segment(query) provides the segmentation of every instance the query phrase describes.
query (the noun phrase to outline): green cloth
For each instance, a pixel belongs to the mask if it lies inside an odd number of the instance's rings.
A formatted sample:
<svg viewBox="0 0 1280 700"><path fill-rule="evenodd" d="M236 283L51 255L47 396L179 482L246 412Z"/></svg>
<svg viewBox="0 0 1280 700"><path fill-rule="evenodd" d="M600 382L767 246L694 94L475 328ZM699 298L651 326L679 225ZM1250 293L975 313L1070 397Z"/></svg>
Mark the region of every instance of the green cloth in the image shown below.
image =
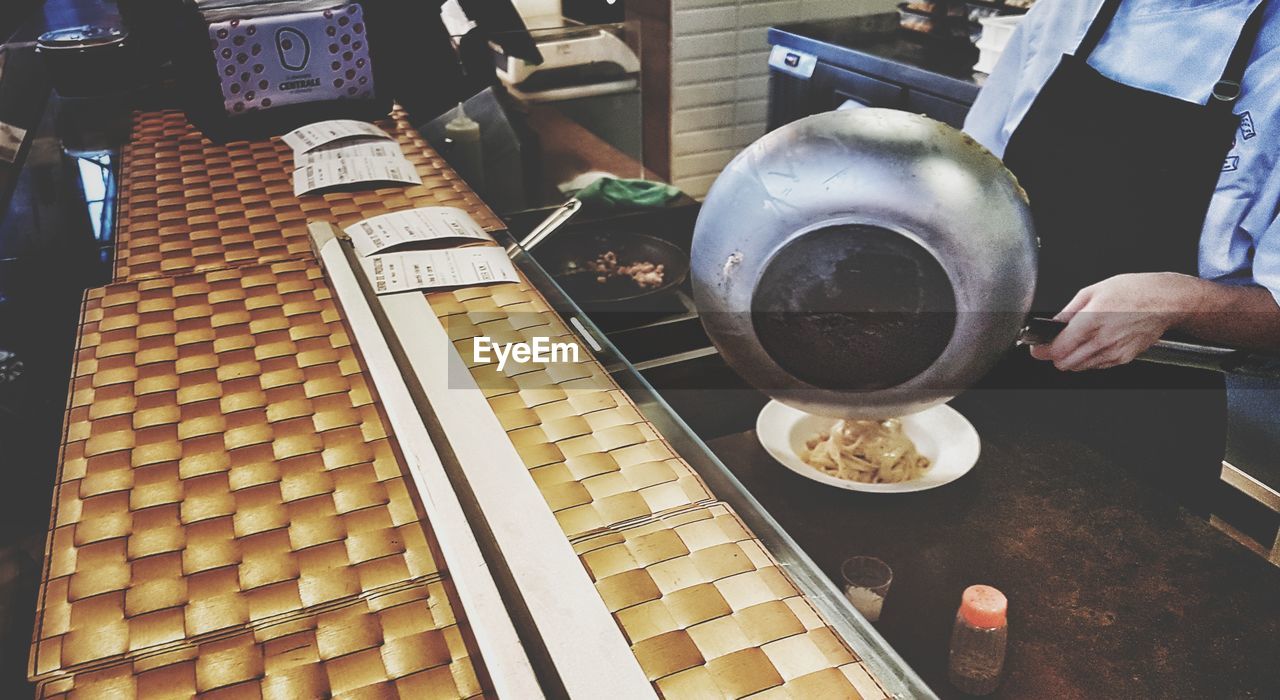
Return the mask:
<svg viewBox="0 0 1280 700"><path fill-rule="evenodd" d="M607 177L601 177L577 193L576 198L586 203L597 204L609 207L626 208L647 208L662 207L682 194L676 187L664 183L637 179L618 179Z"/></svg>

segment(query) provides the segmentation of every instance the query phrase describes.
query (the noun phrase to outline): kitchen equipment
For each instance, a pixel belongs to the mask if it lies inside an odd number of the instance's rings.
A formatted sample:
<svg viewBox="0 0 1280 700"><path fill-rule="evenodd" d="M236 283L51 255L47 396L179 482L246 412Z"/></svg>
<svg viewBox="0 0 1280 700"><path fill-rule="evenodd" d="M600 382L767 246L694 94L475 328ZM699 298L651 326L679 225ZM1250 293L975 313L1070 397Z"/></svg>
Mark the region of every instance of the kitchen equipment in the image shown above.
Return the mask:
<svg viewBox="0 0 1280 700"><path fill-rule="evenodd" d="M625 18L625 0L563 0L562 7L562 14L567 18L586 24L598 24L622 22Z"/></svg>
<svg viewBox="0 0 1280 700"><path fill-rule="evenodd" d="M1164 337L1138 356L1138 360L1202 369L1258 378L1280 379L1280 357L1270 354L1168 337ZM1066 326L1065 322L1041 318L1031 318L1019 335L1018 343L1024 345L1050 344Z"/></svg>
<svg viewBox="0 0 1280 700"><path fill-rule="evenodd" d="M688 256L682 249L666 241L649 235L630 233L593 233L562 236L545 243L535 254L539 261L552 275L568 295L586 307L599 307L633 302L669 291L681 284L689 274ZM616 254L619 263L650 262L664 267L663 281L655 287L643 288L627 280L615 280L603 284L597 281L597 274L584 268L585 264L610 251Z"/></svg>
<svg viewBox="0 0 1280 700"><path fill-rule="evenodd" d="M966 42L917 42L898 30L898 14L884 13L869 16L789 24L770 28L768 124L769 131L802 117L831 110L843 105L901 109L931 117L960 128L980 88L971 69L979 51Z"/></svg>
<svg viewBox="0 0 1280 700"><path fill-rule="evenodd" d="M1037 247L1025 194L998 160L969 137L941 123L904 112L871 108L815 114L772 132L741 153L713 185L699 215L692 246L693 293L704 327L725 360L744 378L775 399L806 412L838 418L902 417L944 402L981 378L1014 343L1051 342L1062 324L1036 318L1025 326L1036 278ZM1280 377L1280 356L1166 338L1138 357L1142 360L1266 377Z"/></svg>
<svg viewBox="0 0 1280 700"><path fill-rule="evenodd" d="M699 215L692 246L693 292L704 327L726 361L747 380L772 397L806 412L840 418L879 418L907 415L946 401L982 377L1017 339L1033 297L1037 252L1026 196L999 160L962 133L939 122L905 112L870 108L819 114L796 121L763 137L733 160L712 187Z"/></svg>
<svg viewBox="0 0 1280 700"><path fill-rule="evenodd" d="M846 490L870 493L907 493L933 489L952 482L968 473L976 464L980 451L980 440L975 428L964 416L949 406L936 406L901 418L903 430L916 446L919 453L930 459L930 467L919 478L901 482L872 484L845 480L827 474L805 463L801 456L808 440L832 427L834 419L807 413L774 400L768 403L757 417L756 434L761 444L772 457L793 472L808 479Z"/></svg>
<svg viewBox="0 0 1280 700"><path fill-rule="evenodd" d="M979 60L973 67L976 72L990 73L1000 58L1018 24L1022 21L1024 15L988 16L980 19L981 31L981 36L975 44L980 51Z"/></svg>
<svg viewBox="0 0 1280 700"><path fill-rule="evenodd" d="M519 247L523 248L526 252L530 251L562 226L580 210L583 204L581 200L571 198L557 208L545 219L519 242Z"/></svg>
<svg viewBox="0 0 1280 700"><path fill-rule="evenodd" d="M496 57L498 76L513 96L528 103L557 101L633 91L638 85L640 62L635 52L615 33L613 27L567 27L562 29L536 33L535 40L543 59L541 63L533 63L498 47Z"/></svg>
<svg viewBox="0 0 1280 700"><path fill-rule="evenodd" d="M127 32L119 27L89 25L52 30L39 36L35 51L42 56L54 86L60 96L70 98L99 96L123 91L136 85L138 68L134 51Z"/></svg>
<svg viewBox="0 0 1280 700"><path fill-rule="evenodd" d="M489 65L494 66L501 86L529 115L529 124L543 140L544 161L536 167L562 162L559 156L560 123L571 129L581 127L638 164L641 156L640 120L641 116L640 61L637 54L639 37L638 24L582 26L562 18L547 18L547 22L563 23L532 30L533 39L542 57L541 63L530 62L494 42L491 46ZM563 181L585 170L601 169L593 165L585 166L575 160L558 180ZM635 172L604 167L625 176L639 175L638 165Z"/></svg>

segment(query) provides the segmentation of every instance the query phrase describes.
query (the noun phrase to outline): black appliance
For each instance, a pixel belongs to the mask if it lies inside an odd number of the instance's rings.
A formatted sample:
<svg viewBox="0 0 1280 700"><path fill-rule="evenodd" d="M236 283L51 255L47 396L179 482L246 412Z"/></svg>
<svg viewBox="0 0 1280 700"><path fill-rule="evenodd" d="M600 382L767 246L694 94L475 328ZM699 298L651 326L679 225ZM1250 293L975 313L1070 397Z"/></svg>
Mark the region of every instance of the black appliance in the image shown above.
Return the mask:
<svg viewBox="0 0 1280 700"><path fill-rule="evenodd" d="M985 77L971 70L978 57L976 49L966 45L922 41L899 28L896 13L852 18L791 24L769 28L768 40L771 45L768 126L770 130L805 116L829 110L862 107L894 108L920 113L959 128Z"/></svg>
<svg viewBox="0 0 1280 700"><path fill-rule="evenodd" d="M564 17L586 24L605 24L623 22L625 13L624 8L624 0L562 0L562 13Z"/></svg>
<svg viewBox="0 0 1280 700"><path fill-rule="evenodd" d="M137 69L134 59L134 51L127 32L120 27L109 25L87 25L49 31L39 36L35 51L41 55L56 90L62 97L88 97L99 96L127 89L137 83Z"/></svg>

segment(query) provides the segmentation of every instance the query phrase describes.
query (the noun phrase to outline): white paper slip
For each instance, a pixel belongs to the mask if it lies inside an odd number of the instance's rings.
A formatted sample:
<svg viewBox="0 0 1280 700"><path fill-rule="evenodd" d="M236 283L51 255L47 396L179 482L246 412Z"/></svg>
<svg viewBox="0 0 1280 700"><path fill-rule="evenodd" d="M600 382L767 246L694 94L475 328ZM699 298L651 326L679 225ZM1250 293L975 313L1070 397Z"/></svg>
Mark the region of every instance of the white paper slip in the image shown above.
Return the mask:
<svg viewBox="0 0 1280 700"><path fill-rule="evenodd" d="M282 136L284 142L293 149L296 155L339 140L361 137L371 137L389 140L394 140L388 133L373 124L354 120L339 119L324 121L302 126Z"/></svg>
<svg viewBox="0 0 1280 700"><path fill-rule="evenodd" d="M0 121L0 161L11 163L15 162L28 130Z"/></svg>
<svg viewBox="0 0 1280 700"><path fill-rule="evenodd" d="M404 155L398 142L381 140L372 140L367 142L353 143L344 141L334 145L323 146L304 153L295 154L294 168L300 168L322 161L364 157L371 158L387 158L405 160Z"/></svg>
<svg viewBox="0 0 1280 700"><path fill-rule="evenodd" d="M323 161L295 170L293 175L295 197L320 190L338 186L365 183L390 183L421 184L421 179L413 165L406 160L385 158L378 159L365 157Z"/></svg>
<svg viewBox="0 0 1280 700"><path fill-rule="evenodd" d="M496 246L477 247L379 254L364 259L365 271L378 294L459 286L519 281L516 270L502 247Z"/></svg>
<svg viewBox="0 0 1280 700"><path fill-rule="evenodd" d="M365 219L345 229L345 233L351 238L355 248L362 255L367 256L401 244L456 239L460 239L464 242L474 240L493 241L492 236L482 228L463 210L451 207L435 206L394 212Z"/></svg>

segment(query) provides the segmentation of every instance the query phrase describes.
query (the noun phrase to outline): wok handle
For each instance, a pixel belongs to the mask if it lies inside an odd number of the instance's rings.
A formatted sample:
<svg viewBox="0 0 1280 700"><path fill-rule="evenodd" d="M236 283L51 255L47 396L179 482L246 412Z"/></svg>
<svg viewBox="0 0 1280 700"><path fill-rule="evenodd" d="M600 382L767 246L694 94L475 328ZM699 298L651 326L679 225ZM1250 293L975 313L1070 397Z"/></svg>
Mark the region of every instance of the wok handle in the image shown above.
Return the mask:
<svg viewBox="0 0 1280 700"><path fill-rule="evenodd" d="M1162 338L1136 358L1141 361L1203 369L1247 376L1275 379L1280 379L1280 357L1270 354L1202 343ZM1018 345L1035 345L1051 343L1066 327L1066 322L1032 316L1019 334L1017 341Z"/></svg>
<svg viewBox="0 0 1280 700"><path fill-rule="evenodd" d="M1017 345L1039 345L1052 343L1061 332L1067 327L1067 323L1046 318L1038 317L1030 317L1019 333L1017 340Z"/></svg>

